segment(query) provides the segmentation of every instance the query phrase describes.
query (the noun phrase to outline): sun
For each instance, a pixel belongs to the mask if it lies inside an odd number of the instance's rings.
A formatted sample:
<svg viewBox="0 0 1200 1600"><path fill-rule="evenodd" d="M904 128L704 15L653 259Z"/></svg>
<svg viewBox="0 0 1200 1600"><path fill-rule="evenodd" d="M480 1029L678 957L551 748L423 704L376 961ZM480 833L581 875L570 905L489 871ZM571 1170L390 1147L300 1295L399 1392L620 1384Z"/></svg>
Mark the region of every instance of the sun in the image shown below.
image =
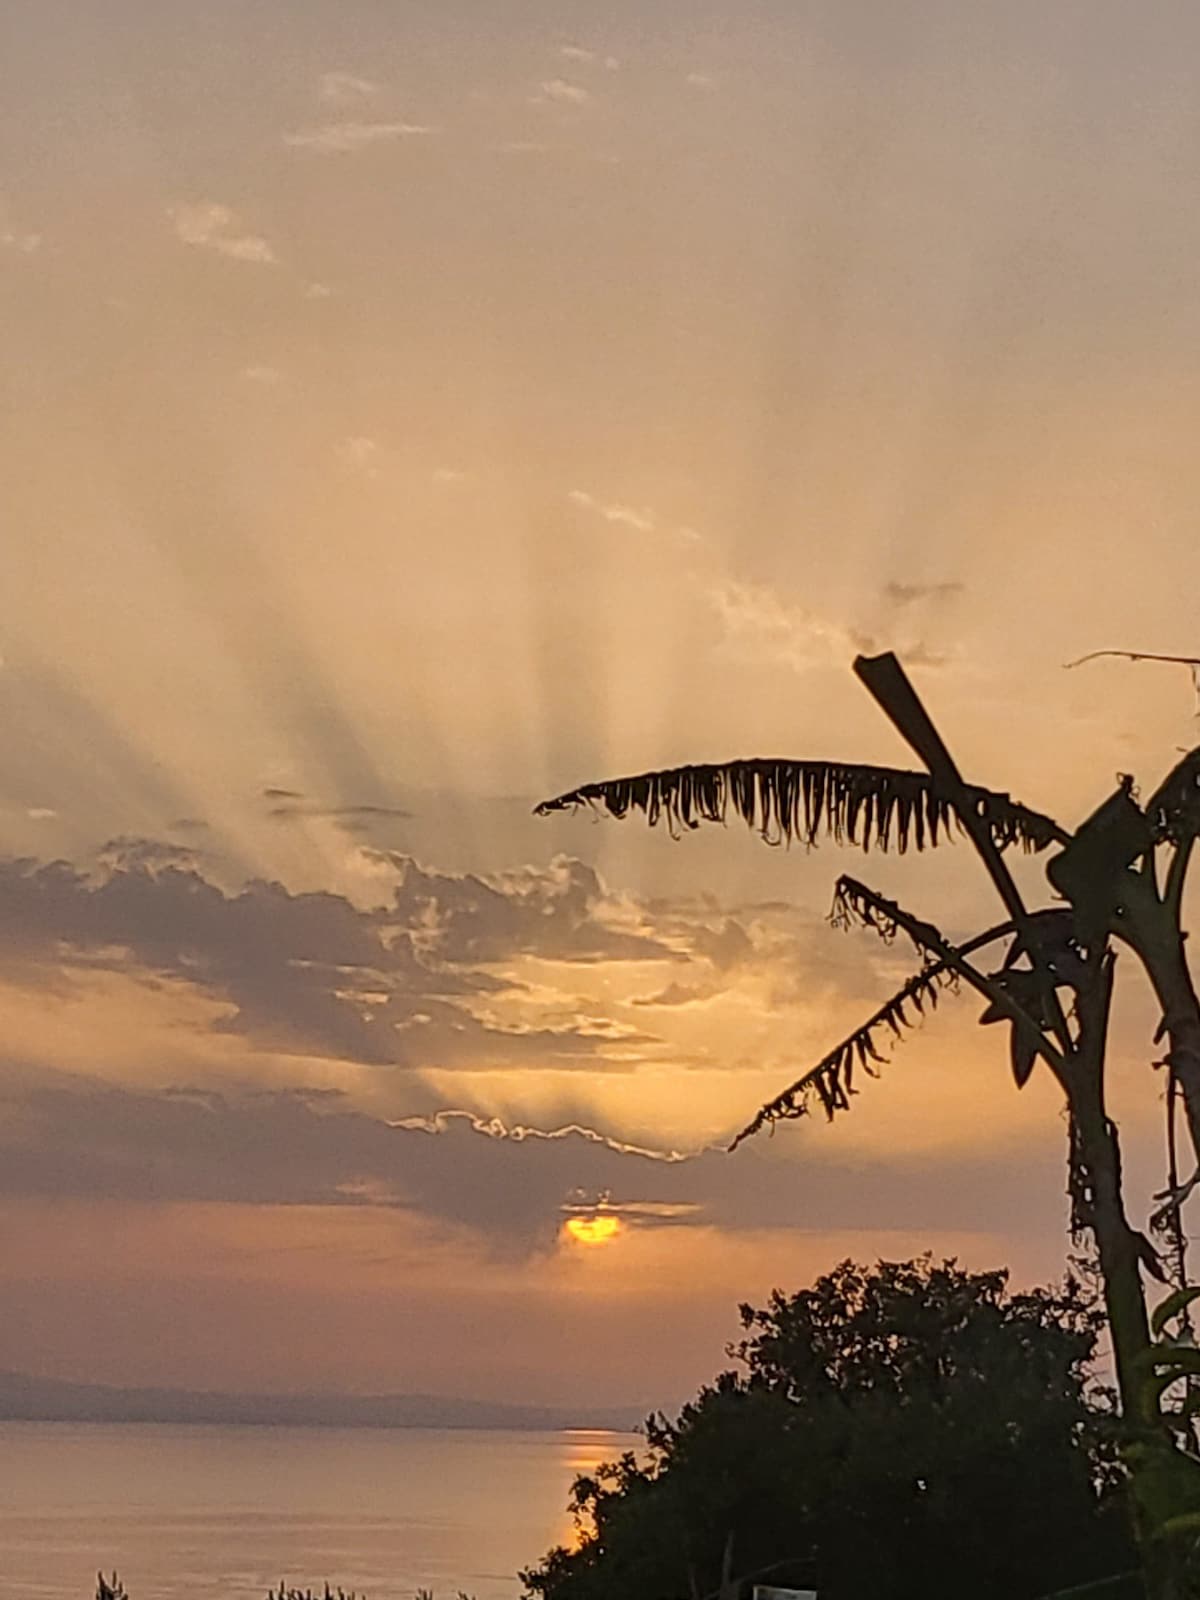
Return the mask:
<svg viewBox="0 0 1200 1600"><path fill-rule="evenodd" d="M577 1243L588 1245L598 1245L610 1242L622 1231L619 1217L611 1214L597 1214L589 1216L572 1216L566 1221L565 1228L568 1235Z"/></svg>

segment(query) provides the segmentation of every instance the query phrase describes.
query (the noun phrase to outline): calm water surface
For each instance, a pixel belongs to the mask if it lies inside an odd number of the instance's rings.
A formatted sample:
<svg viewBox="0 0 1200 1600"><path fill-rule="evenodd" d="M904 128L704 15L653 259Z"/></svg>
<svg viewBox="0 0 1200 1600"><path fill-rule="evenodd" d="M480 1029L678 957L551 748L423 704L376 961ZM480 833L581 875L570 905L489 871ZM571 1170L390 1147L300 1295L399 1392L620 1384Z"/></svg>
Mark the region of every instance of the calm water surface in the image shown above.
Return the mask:
<svg viewBox="0 0 1200 1600"><path fill-rule="evenodd" d="M135 1600L261 1600L281 1577L298 1584L340 1583L376 1600L411 1600L417 1586L431 1587L439 1600L451 1600L460 1587L480 1600L512 1600L521 1593L515 1574L571 1531L565 1507L572 1477L641 1442L631 1436L604 1432L550 1433L139 1425L0 1423L0 1591L10 1600L92 1600L96 1567L117 1568Z"/></svg>

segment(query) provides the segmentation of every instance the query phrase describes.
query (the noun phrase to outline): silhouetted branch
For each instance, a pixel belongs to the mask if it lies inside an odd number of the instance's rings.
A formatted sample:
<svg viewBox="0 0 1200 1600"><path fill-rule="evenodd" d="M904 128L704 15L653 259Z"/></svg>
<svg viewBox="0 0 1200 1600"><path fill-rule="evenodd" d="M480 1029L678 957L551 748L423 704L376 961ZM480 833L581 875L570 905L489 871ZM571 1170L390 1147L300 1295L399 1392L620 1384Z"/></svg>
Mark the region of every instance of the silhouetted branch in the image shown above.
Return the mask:
<svg viewBox="0 0 1200 1600"><path fill-rule="evenodd" d="M1120 658L1135 662L1148 661L1182 665L1195 669L1200 669L1200 658L1148 652L1140 652L1111 649L1104 649L1090 652L1064 664L1065 668L1070 669L1097 659L1106 658Z"/></svg>
<svg viewBox="0 0 1200 1600"><path fill-rule="evenodd" d="M1200 710L1200 658L1159 653L1104 649L1090 652L1063 665L1069 669L1101 658L1118 658L1134 662L1145 661L1180 665L1188 667L1197 701L1197 709Z"/></svg>

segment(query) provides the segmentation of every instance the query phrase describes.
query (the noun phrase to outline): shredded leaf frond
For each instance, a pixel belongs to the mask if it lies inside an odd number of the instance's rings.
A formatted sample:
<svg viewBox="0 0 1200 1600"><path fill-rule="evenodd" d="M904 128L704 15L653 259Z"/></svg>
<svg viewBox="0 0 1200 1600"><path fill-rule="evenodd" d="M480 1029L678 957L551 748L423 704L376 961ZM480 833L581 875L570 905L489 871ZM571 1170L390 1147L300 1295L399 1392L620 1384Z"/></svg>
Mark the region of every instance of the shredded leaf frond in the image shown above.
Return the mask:
<svg viewBox="0 0 1200 1600"><path fill-rule="evenodd" d="M925 849L953 836L956 804L963 804L963 793L939 788L928 774L892 768L784 759L747 759L718 764L692 765L586 784L534 807L539 816L586 805L605 809L619 819L634 810L643 812L652 827L663 818L674 835L706 821L725 823L731 812L759 832L766 843L814 845L822 835L866 849ZM999 849L1018 843L1025 851L1038 851L1070 837L1052 819L1013 801L1009 796L973 786L966 789L966 801L987 824Z"/></svg>
<svg viewBox="0 0 1200 1600"><path fill-rule="evenodd" d="M918 1027L937 1006L944 989L958 990L958 978L949 960L930 960L857 1029L825 1055L821 1061L764 1106L730 1144L730 1150L775 1122L807 1116L818 1103L830 1122L839 1111L849 1110L850 1096L858 1092L853 1081L857 1071L876 1079L889 1056L880 1051L878 1035L884 1034L883 1045L895 1045L906 1030ZM1015 933L1009 921L976 936L954 952L960 959Z"/></svg>
<svg viewBox="0 0 1200 1600"><path fill-rule="evenodd" d="M932 959L941 959L940 953L947 945L935 927L900 911L898 905L847 875L842 875L836 882L830 920L835 928L848 929L856 926L873 930L887 943L892 942L900 931L904 932L922 956Z"/></svg>
<svg viewBox="0 0 1200 1600"><path fill-rule="evenodd" d="M816 1103L820 1105L828 1120L850 1107L850 1096L858 1092L853 1081L857 1069L872 1077L879 1077L878 1068L889 1058L880 1052L877 1035L886 1029L893 1043L907 1029L915 1027L937 1006L942 988L954 980L946 963L937 961L913 976L870 1019L840 1043L816 1065L761 1108L750 1123L731 1141L730 1151L768 1125L808 1115Z"/></svg>

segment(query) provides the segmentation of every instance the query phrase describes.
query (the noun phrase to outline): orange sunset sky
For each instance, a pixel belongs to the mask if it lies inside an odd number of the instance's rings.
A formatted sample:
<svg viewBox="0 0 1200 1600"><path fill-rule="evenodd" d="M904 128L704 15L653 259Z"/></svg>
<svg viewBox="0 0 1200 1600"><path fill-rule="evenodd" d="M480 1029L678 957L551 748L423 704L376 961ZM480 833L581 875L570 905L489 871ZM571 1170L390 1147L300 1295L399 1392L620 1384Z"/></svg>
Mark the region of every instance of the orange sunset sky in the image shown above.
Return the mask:
<svg viewBox="0 0 1200 1600"><path fill-rule="evenodd" d="M684 837L582 814L534 819L534 802L588 779L702 759L788 754L908 764L909 757L848 670L858 650L898 650L968 775L1076 824L1127 770L1150 783L1196 738L1192 685L1172 667L1062 663L1097 647L1199 653L1200 11L1189 1L607 0L290 0L42 0L0 18L0 483L0 1368L87 1381L235 1389L396 1389L568 1404L670 1403L718 1368L739 1300L803 1282L841 1258L935 1251L1045 1279L1065 1262L1064 1127L1047 1073L1016 1094L999 1030L977 1031L970 997L949 1003L833 1128L813 1118L723 1155L729 1136L908 975L910 954L825 924L833 877L847 867L959 937L995 916L965 845L915 860L769 849L740 826ZM1114 1077L1135 1212L1160 1182L1162 1117L1150 1005L1135 983L1121 1001Z"/></svg>

